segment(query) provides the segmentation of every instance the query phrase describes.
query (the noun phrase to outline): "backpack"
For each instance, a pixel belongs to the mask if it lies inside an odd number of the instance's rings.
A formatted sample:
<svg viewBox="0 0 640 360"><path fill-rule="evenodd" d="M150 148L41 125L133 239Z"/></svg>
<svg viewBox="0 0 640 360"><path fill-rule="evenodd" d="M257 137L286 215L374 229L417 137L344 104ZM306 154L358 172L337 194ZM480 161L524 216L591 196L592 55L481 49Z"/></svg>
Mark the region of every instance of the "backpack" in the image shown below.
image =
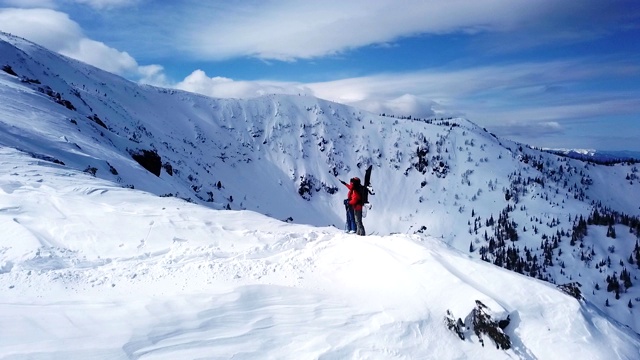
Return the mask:
<svg viewBox="0 0 640 360"><path fill-rule="evenodd" d="M353 189L358 193L360 201L359 200L360 205L364 205L364 204L368 203L368 193L369 195L367 188L364 186L361 185L357 186Z"/></svg>
<svg viewBox="0 0 640 360"><path fill-rule="evenodd" d="M363 205L369 203L368 198L369 194L374 195L374 193L369 189L370 185L370 181L372 166L369 166L366 171L365 176L365 180L364 185L361 183L359 178L355 177L350 180L353 185L352 190L356 192L359 196L359 200L358 204Z"/></svg>

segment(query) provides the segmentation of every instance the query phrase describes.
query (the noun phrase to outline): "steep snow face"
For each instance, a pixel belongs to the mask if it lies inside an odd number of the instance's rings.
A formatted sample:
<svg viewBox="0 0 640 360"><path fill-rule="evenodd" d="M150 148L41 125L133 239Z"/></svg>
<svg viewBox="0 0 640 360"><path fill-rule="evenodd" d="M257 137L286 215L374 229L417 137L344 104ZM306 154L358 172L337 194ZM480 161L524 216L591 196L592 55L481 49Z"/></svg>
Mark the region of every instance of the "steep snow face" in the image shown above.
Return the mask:
<svg viewBox="0 0 640 360"><path fill-rule="evenodd" d="M252 210L279 220L324 227L343 228L345 188L337 181L363 175L365 167L373 165L373 195L364 225L370 235L419 234L436 238L459 250L505 268L557 284L580 283L581 295L618 321L640 332L636 311L640 304L640 290L634 285L640 258L637 242L640 196L637 166L631 164L595 165L547 153L496 137L466 119L411 119L377 115L312 97L272 95L251 99L215 99L184 92L138 85L92 67L52 53L32 43L4 34L0 39L0 145L25 151L44 163L54 162L121 185L162 196L182 198L215 209ZM578 227L579 218L589 219L595 208L611 218L590 223L585 231ZM631 271L632 286L625 286L619 275ZM616 231L613 238L608 225Z"/></svg>
<svg viewBox="0 0 640 360"><path fill-rule="evenodd" d="M116 76L49 52L31 43L4 34L0 60L23 80L2 71L1 90L4 98L2 136L3 144L57 159L71 168L94 171L96 176L161 195L171 195L210 205L215 208L250 209L281 219L292 218L294 222L340 226L343 218L341 202L346 192L334 176L344 179L362 175L367 165L374 165L373 185L377 193L372 199L370 231L380 233L413 232L426 226L432 235L450 237L453 228L459 228L465 223L452 223L450 214L472 210L475 199L486 198L482 205L496 215L505 205L503 197L507 176L514 172L529 172L534 178L543 175L520 161L523 154L515 143L508 148L473 124L463 119L424 121L382 117L311 97L271 95L249 100L214 99L183 92L136 85ZM155 171L145 171L130 156L143 150L157 154ZM553 168L562 163L557 157L541 153L539 160ZM631 203L639 198L615 195L603 204L611 206L625 200ZM607 180L628 187L622 174ZM621 210L638 215L638 208L630 205Z"/></svg>
<svg viewBox="0 0 640 360"><path fill-rule="evenodd" d="M323 358L554 359L573 356L592 359L636 359L640 350L640 336L613 321L589 304L562 293L553 285L501 269L457 251L440 240L425 235L359 236L344 234L340 229L285 223L254 212L214 210L172 198L163 198L112 183L58 164L35 159L16 150L2 147L0 151L0 223L5 234L0 239L0 358L100 358L119 359L248 358L309 359ZM501 332L509 338L507 349L498 349L488 335L475 336L472 313L480 304L493 321L511 319ZM463 340L447 328L445 318L461 319Z"/></svg>

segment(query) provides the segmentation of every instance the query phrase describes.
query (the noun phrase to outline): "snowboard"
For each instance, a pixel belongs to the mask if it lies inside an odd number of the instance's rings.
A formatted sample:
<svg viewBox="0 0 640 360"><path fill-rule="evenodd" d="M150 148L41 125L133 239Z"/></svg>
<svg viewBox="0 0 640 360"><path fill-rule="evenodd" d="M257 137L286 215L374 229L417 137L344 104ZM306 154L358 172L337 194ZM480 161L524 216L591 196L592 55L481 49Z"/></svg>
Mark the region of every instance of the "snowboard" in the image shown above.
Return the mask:
<svg viewBox="0 0 640 360"><path fill-rule="evenodd" d="M363 203L365 204L369 203L368 198L368 194L374 195L374 193L371 188L370 185L371 185L370 181L371 179L372 165L371 165L366 169L363 186L365 191L363 191Z"/></svg>

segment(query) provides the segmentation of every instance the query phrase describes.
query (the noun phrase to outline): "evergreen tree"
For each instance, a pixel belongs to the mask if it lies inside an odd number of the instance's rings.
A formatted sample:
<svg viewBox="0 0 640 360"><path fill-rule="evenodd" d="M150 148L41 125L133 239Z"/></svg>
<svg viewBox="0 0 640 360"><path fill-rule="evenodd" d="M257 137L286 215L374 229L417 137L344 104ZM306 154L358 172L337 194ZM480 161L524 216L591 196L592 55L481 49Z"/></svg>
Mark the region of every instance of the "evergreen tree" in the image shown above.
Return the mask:
<svg viewBox="0 0 640 360"><path fill-rule="evenodd" d="M620 279L623 283L624 287L628 289L629 288L632 286L631 277L629 271L625 268L624 267L620 275Z"/></svg>

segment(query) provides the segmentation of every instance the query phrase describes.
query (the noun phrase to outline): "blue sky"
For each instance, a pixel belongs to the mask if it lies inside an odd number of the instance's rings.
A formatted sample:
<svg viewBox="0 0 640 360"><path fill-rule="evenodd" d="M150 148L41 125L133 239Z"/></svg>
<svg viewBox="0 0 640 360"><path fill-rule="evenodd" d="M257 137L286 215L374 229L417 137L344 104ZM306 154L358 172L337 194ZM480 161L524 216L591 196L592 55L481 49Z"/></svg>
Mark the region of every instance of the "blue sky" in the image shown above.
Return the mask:
<svg viewBox="0 0 640 360"><path fill-rule="evenodd" d="M640 151L640 3L635 0L560 1L556 0L455 0L351 1L235 0L219 1L83 0L0 0L0 30L27 38L50 49L139 82L197 92L216 97L252 97L267 93L307 94L359 107L372 112L423 117L461 115L501 136L539 147Z"/></svg>

